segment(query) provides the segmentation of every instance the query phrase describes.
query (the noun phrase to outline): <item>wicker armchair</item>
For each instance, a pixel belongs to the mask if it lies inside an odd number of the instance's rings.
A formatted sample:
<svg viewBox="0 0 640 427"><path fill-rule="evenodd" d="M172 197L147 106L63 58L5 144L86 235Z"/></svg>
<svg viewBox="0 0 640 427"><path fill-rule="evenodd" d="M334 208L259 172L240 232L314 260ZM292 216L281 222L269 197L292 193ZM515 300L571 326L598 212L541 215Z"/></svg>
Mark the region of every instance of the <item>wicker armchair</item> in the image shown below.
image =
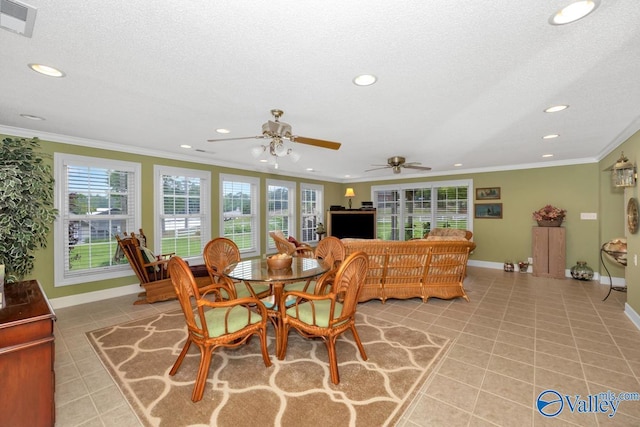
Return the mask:
<svg viewBox="0 0 640 427"><path fill-rule="evenodd" d="M268 232L271 238L272 238L279 253L284 253L288 254L292 256L298 256L303 257L310 258L314 257L314 252L312 247L304 243L297 246L293 243L288 240L280 230Z"/></svg>
<svg viewBox="0 0 640 427"><path fill-rule="evenodd" d="M335 276L334 282L330 293L326 295L314 295L301 292L286 292L284 298L295 297L295 303L287 308L281 308L283 325L280 332L281 336L282 348L278 357L282 360L286 355L289 329L293 327L305 338L322 337L328 350L331 380L335 384L340 383L335 344L338 336L348 330L352 332L363 361L368 359L355 327L355 316L358 299L368 268L368 258L364 252L357 252L350 255L340 266Z"/></svg>
<svg viewBox="0 0 640 427"><path fill-rule="evenodd" d="M186 342L169 375L175 375L193 342L200 349L200 362L192 395L192 401L196 402L202 399L213 352L218 347L236 348L244 344L254 335L258 335L260 339L261 351L265 366L271 366L271 361L268 354L266 337L267 329L267 314L264 306L257 298L245 298L228 301L222 301L221 291L233 292L225 281L199 289L187 264L179 257L175 256L169 261L168 269L186 321L188 331Z"/></svg>
<svg viewBox="0 0 640 427"><path fill-rule="evenodd" d="M175 299L176 297L174 289L169 277L169 273L167 267L169 260L174 254L164 254L156 256L146 247L146 236L141 228L139 234L131 233L128 236L125 232L122 237L115 235L118 245L118 249L114 257L117 259L123 255L127 258L129 264L135 273L141 285L146 291L139 294L139 299L134 304L143 304L166 300ZM206 275L206 271L202 272L196 265L193 268L194 273L197 277L196 281L199 287L209 284L209 279Z"/></svg>
<svg viewBox="0 0 640 427"><path fill-rule="evenodd" d="M203 256L208 273L213 283L219 283L223 280L227 280L222 273L226 267L241 260L240 252L235 242L227 238L219 237L208 242L203 251ZM268 295L271 291L270 286L259 284L249 285L248 283L236 282L232 282L231 286L233 293L227 296L231 299L249 297L256 297L261 298Z"/></svg>

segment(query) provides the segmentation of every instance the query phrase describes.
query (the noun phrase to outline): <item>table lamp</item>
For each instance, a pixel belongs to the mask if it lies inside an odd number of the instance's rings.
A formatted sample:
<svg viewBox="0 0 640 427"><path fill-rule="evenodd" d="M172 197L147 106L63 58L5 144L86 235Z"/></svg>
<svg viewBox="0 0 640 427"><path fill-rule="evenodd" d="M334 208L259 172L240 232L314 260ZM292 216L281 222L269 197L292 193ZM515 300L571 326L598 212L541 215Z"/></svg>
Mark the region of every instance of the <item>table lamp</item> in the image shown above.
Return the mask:
<svg viewBox="0 0 640 427"><path fill-rule="evenodd" d="M345 195L344 197L348 198L348 206L350 210L352 207L352 198L356 196L355 195L353 188L350 187L346 189Z"/></svg>

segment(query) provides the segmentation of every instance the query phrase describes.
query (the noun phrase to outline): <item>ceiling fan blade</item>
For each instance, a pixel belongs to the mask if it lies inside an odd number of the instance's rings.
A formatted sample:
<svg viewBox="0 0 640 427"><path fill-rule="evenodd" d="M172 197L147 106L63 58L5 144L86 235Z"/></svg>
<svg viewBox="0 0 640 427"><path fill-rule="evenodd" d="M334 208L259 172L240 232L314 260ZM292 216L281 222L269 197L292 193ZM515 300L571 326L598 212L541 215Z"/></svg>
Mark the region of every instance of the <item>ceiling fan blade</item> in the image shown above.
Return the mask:
<svg viewBox="0 0 640 427"><path fill-rule="evenodd" d="M376 170L387 169L393 167L388 165L387 166L379 167L366 170L364 171L367 172Z"/></svg>
<svg viewBox="0 0 640 427"><path fill-rule="evenodd" d="M311 138L304 137L300 136L291 136L289 139L293 142L305 144L329 149L337 150L341 147L341 143Z"/></svg>
<svg viewBox="0 0 640 427"><path fill-rule="evenodd" d="M433 169L430 167L420 166L413 164L405 164L401 166L405 168L420 170L424 170L427 171Z"/></svg>
<svg viewBox="0 0 640 427"><path fill-rule="evenodd" d="M232 141L235 140L258 139L263 139L268 138L268 136L260 135L256 135L258 136L238 137L232 138L212 139L206 140L209 142Z"/></svg>

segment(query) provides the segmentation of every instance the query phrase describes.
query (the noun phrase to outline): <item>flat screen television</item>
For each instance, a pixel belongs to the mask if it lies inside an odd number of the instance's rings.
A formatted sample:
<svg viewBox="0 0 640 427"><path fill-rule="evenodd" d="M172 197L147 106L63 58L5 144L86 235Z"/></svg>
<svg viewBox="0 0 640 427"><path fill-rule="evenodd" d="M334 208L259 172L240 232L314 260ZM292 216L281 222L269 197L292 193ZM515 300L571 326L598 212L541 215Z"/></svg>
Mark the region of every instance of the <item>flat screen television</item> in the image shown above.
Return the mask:
<svg viewBox="0 0 640 427"><path fill-rule="evenodd" d="M328 229L327 231L329 236L334 236L338 238L359 238L372 239L376 238L376 210L368 211L328 211Z"/></svg>

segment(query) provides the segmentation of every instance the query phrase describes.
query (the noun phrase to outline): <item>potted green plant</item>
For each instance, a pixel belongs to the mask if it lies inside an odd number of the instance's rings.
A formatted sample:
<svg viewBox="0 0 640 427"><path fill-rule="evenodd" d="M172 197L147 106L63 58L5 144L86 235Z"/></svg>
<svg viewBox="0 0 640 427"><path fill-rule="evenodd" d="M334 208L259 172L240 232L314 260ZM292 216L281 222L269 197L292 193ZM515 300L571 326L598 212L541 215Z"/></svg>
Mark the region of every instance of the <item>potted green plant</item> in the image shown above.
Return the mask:
<svg viewBox="0 0 640 427"><path fill-rule="evenodd" d="M0 265L5 265L5 282L20 281L34 269L34 250L46 247L48 233L57 213L53 206L54 182L51 165L46 162L47 155L40 152L40 146L37 138L4 138L0 147Z"/></svg>

